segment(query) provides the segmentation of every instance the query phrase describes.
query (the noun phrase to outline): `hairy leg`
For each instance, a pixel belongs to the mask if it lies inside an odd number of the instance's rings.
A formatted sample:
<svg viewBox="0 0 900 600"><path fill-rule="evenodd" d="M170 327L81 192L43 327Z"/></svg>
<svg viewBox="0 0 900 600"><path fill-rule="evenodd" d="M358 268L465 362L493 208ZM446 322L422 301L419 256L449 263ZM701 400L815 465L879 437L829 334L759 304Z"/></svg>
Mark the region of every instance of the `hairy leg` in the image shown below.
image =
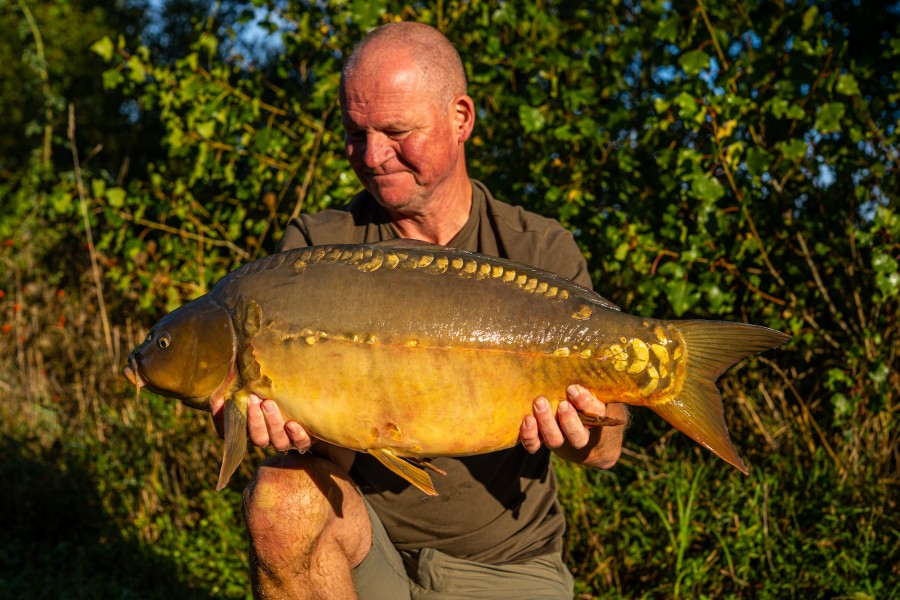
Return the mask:
<svg viewBox="0 0 900 600"><path fill-rule="evenodd" d="M244 513L250 538L251 570L254 597L262 599L293 598L299 599L356 598L350 571L364 559L371 545L371 528L365 506L352 482L347 478L345 470L323 458L307 454L303 455L290 454L272 458L263 464L244 494Z"/></svg>

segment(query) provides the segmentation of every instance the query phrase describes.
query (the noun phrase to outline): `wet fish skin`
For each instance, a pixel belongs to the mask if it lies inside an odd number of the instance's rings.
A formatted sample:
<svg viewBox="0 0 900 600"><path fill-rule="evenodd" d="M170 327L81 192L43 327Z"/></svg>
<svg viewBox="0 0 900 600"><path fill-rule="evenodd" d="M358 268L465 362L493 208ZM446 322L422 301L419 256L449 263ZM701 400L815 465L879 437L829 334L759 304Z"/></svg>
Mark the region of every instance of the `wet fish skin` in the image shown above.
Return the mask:
<svg viewBox="0 0 900 600"><path fill-rule="evenodd" d="M654 320L626 314L595 293L551 274L501 259L406 240L372 245L321 246L289 251L248 263L220 281L210 293L166 316L130 356L126 374L140 386L206 409L212 398L226 398L226 448L218 489L224 486L244 455L246 440L246 400L250 392L276 400L286 419L298 420L315 438L369 453L428 493L436 493L427 474L401 458L466 455L502 449L517 444L519 425L538 395L548 396L554 411L568 384L579 382L603 402L618 402L647 407L742 471L747 472L729 438L715 379L731 365L750 354L774 347L789 339L784 333L743 323Z"/></svg>

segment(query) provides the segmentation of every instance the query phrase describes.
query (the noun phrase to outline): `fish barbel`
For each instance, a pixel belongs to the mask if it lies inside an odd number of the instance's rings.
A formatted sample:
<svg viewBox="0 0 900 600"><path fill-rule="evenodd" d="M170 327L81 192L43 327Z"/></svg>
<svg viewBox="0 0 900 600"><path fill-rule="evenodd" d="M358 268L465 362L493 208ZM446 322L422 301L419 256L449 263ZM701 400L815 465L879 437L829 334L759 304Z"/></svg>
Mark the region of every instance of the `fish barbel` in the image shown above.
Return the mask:
<svg viewBox="0 0 900 600"><path fill-rule="evenodd" d="M626 314L597 294L560 277L506 260L405 239L369 245L329 245L287 251L248 263L225 277L208 293L164 317L130 355L125 373L135 385L208 411L212 399L225 399L225 450L217 489L223 488L244 457L247 442L246 415L249 393L275 400L286 420L296 420L315 438L369 454L428 494L437 494L420 458L471 455L505 449L517 443L522 418L531 413L533 398L546 395L554 412L569 384L579 383L601 401L648 407L691 438L746 474L747 470L729 438L716 380L727 368L748 355L778 346L790 337L781 332L744 323L692 320L659 320ZM582 420L589 426L615 423L587 415Z"/></svg>

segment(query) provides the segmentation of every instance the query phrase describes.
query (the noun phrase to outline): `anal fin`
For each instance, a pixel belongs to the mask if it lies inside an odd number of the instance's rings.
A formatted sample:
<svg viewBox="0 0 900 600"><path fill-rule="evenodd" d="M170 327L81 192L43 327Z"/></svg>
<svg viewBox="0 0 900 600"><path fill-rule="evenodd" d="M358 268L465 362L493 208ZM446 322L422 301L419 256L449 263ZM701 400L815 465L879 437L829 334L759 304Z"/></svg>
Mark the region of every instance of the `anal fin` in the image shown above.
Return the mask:
<svg viewBox="0 0 900 600"><path fill-rule="evenodd" d="M421 468L402 458L397 456L389 450L385 449L369 449L367 452L373 456L386 467L418 488L427 494L433 496L437 496L438 494L434 487L430 476Z"/></svg>

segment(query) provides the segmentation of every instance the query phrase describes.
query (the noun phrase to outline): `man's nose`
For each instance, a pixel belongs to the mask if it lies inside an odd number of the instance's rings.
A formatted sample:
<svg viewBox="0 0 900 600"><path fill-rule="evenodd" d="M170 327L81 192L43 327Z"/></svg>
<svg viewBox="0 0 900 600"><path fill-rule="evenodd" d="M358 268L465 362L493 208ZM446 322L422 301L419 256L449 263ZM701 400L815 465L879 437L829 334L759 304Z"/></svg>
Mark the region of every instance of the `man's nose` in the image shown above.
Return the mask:
<svg viewBox="0 0 900 600"><path fill-rule="evenodd" d="M366 135L366 146L364 154L364 162L366 167L372 169L376 168L386 162L394 156L394 151L389 138L385 135L377 132L373 132Z"/></svg>

